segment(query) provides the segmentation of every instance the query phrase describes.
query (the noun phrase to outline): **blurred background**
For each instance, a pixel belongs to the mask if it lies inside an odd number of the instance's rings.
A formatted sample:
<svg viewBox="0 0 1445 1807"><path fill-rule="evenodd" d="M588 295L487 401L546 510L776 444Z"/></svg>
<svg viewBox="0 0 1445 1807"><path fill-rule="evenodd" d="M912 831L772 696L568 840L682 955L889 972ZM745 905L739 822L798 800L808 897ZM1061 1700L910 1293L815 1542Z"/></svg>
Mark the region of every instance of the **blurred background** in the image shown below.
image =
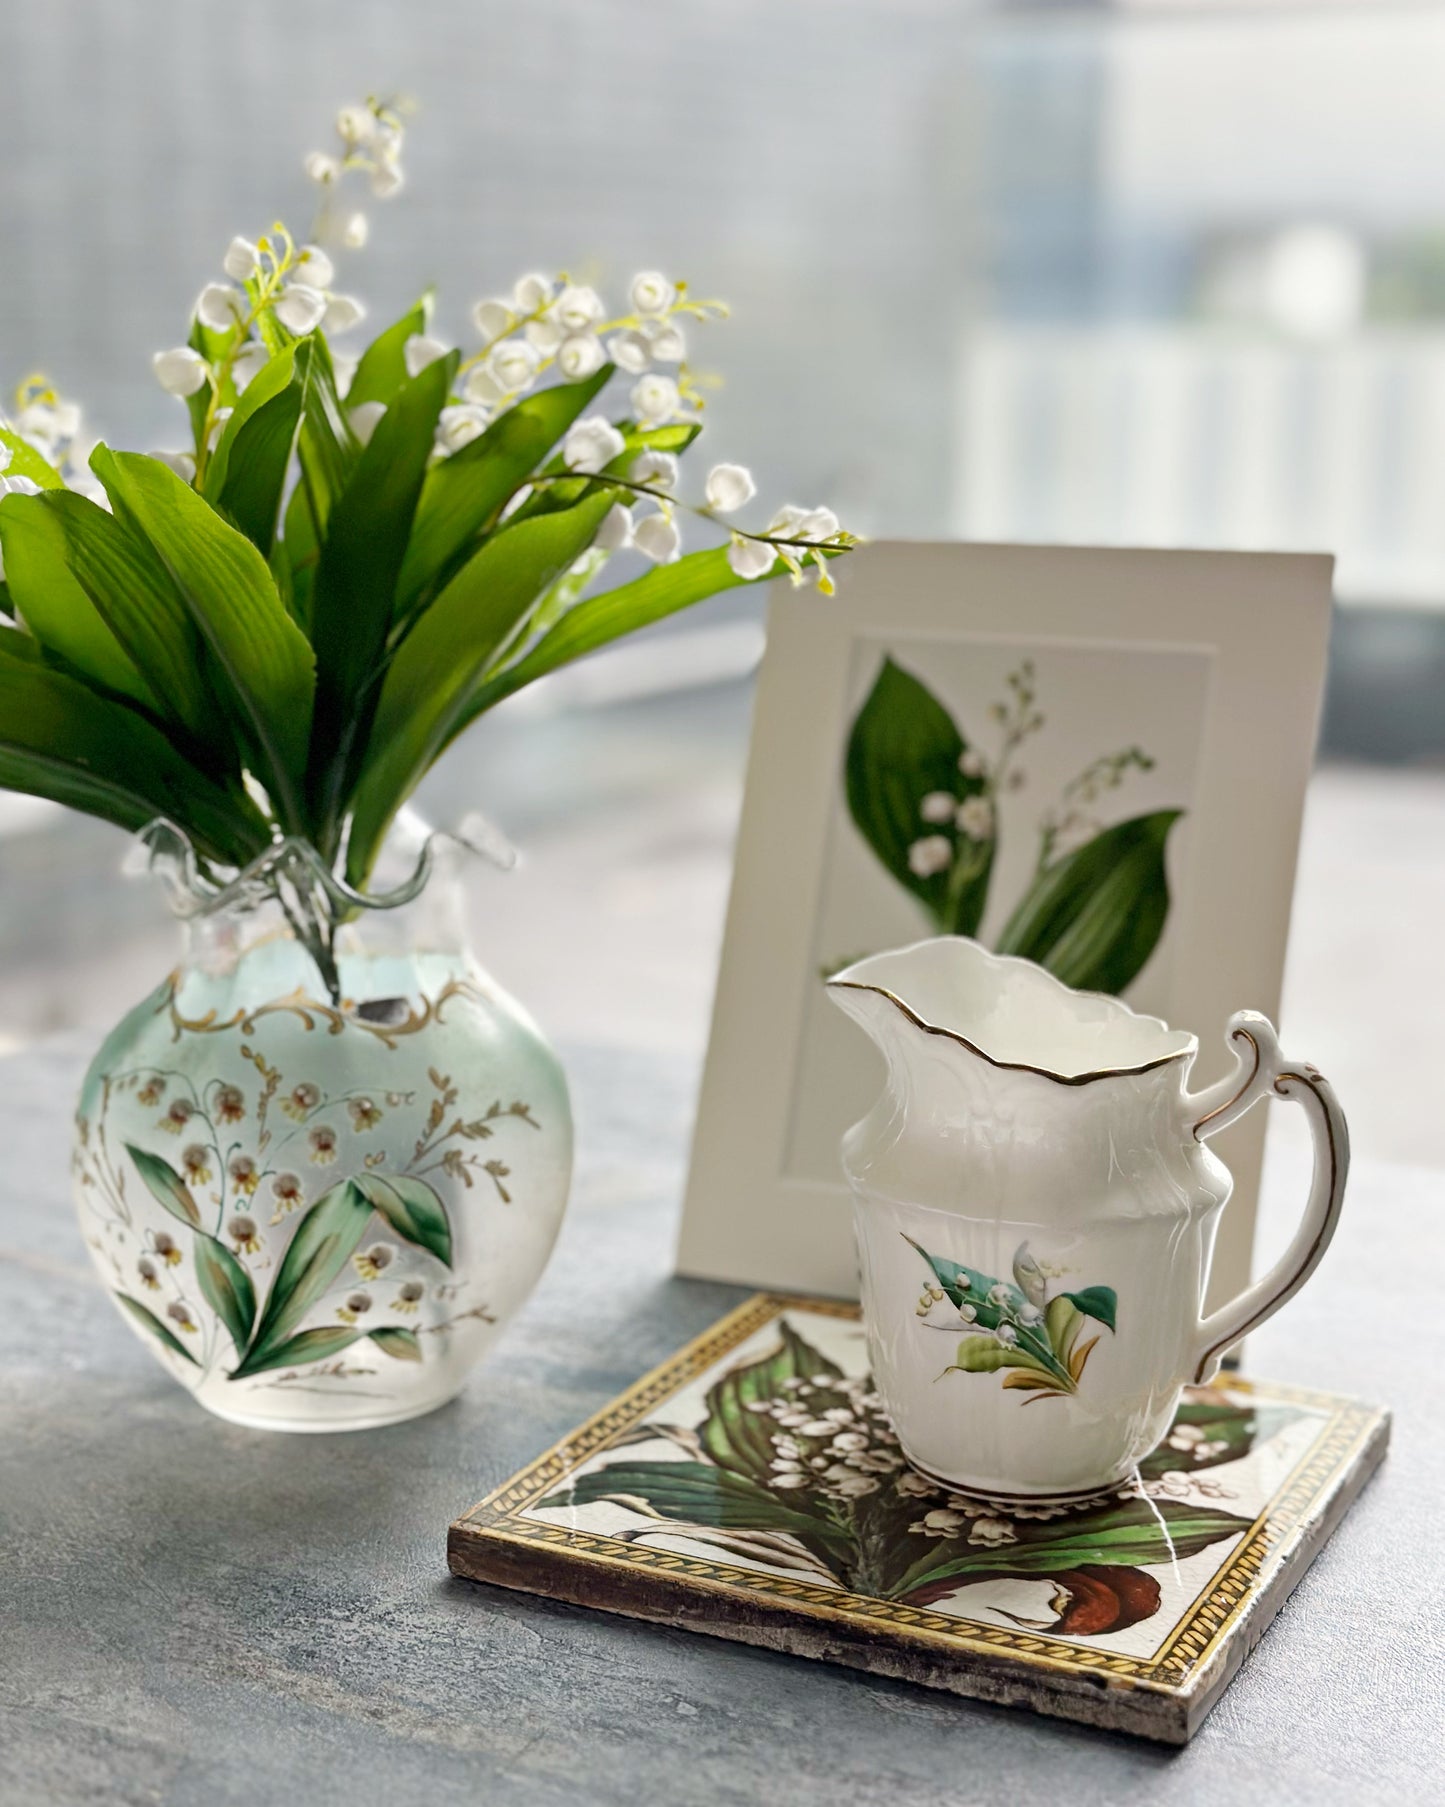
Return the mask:
<svg viewBox="0 0 1445 1807"><path fill-rule="evenodd" d="M695 360L727 377L710 406L710 453L749 464L765 499L827 505L870 534L1336 551L1338 604L1320 767L1310 797L1283 1017L1287 1038L1332 1072L1364 1153L1438 1160L1425 1086L1439 1063L1432 1006L1445 991L1445 185L1445 5L1258 3L968 4L963 0L532 0L523 8L482 0L250 0L240 9L200 0L0 0L0 375L6 388L38 367L86 407L92 431L144 450L181 444L182 410L153 384L150 353L183 338L189 306L232 234L310 215L302 154L330 146L335 105L379 90L415 97L404 194L373 209L371 245L342 266L378 328L435 281L440 332L466 341L468 306L531 268L566 269L619 296L634 268L657 267L733 304L734 321L708 331ZM480 807L527 850L521 871L479 882L474 930L481 958L563 1038L641 1042L695 1059L706 1033L741 781L762 601L734 595L510 703L456 749L419 801L441 823ZM0 1047L106 1026L168 967L176 943L157 896L116 879L122 836L39 803L0 796Z"/></svg>

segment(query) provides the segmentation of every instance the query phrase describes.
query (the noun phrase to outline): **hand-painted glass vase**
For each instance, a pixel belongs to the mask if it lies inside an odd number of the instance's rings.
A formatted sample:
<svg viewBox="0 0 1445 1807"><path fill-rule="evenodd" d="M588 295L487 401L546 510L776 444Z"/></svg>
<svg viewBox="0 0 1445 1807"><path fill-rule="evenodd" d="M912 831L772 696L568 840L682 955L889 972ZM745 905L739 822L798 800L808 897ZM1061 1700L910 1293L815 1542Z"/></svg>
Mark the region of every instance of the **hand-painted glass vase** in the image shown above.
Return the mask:
<svg viewBox="0 0 1445 1807"><path fill-rule="evenodd" d="M479 968L465 947L456 854L433 856L428 844L408 885L385 898L386 909L317 905L328 878L307 850L290 847L221 891L199 884L184 847L162 858L187 938L183 965L115 1027L92 1062L79 1099L74 1169L81 1223L108 1293L155 1357L213 1413L248 1426L309 1432L371 1427L423 1414L451 1398L531 1291L549 1256L566 1203L573 1148L567 1089L559 1061L528 1015ZM316 923L330 925L318 960Z"/></svg>

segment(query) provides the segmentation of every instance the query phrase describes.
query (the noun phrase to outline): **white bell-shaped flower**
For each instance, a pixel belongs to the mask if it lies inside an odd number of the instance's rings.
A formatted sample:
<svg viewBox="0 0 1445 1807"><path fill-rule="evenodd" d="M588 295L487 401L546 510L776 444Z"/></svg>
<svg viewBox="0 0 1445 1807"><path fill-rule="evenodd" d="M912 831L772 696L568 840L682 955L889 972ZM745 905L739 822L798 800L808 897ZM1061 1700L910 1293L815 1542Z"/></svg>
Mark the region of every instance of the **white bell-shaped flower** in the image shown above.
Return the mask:
<svg viewBox="0 0 1445 1807"><path fill-rule="evenodd" d="M836 514L825 506L807 512L797 521L794 531L797 538L813 542L821 542L829 539L840 531L840 523Z"/></svg>
<svg viewBox="0 0 1445 1807"><path fill-rule="evenodd" d="M327 308L327 296L307 283L291 283L284 289L274 305L275 316L287 330L299 337L309 334L321 323Z"/></svg>
<svg viewBox="0 0 1445 1807"><path fill-rule="evenodd" d="M359 250L365 246L369 237L369 220L367 215L358 209L349 213L341 223L338 234L340 242L346 249Z"/></svg>
<svg viewBox="0 0 1445 1807"><path fill-rule="evenodd" d="M633 461L628 474L632 481L650 488L672 493L676 490L679 479L679 466L677 458L669 453L647 449Z"/></svg>
<svg viewBox="0 0 1445 1807"><path fill-rule="evenodd" d="M727 561L734 574L745 581L751 581L770 573L776 562L776 554L773 548L760 541L734 535L730 541L727 552Z"/></svg>
<svg viewBox="0 0 1445 1807"><path fill-rule="evenodd" d="M512 338L504 340L493 348L488 361L492 372L504 391L513 391L527 387L534 378L540 359L536 349L523 339Z"/></svg>
<svg viewBox="0 0 1445 1807"><path fill-rule="evenodd" d="M0 476L0 497L7 495L37 495L41 493L40 486L35 480L20 474L8 476Z"/></svg>
<svg viewBox="0 0 1445 1807"><path fill-rule="evenodd" d="M442 341L424 334L414 334L407 339L403 348L403 359L408 375L413 378L438 358L446 355L451 348Z"/></svg>
<svg viewBox="0 0 1445 1807"><path fill-rule="evenodd" d="M676 286L658 271L645 271L635 276L630 291L632 306L636 312L646 315L662 315L673 305L676 298Z"/></svg>
<svg viewBox="0 0 1445 1807"><path fill-rule="evenodd" d="M652 346L647 336L633 328L610 336L607 342L607 354L611 361L621 370L630 374L640 374L648 368L652 358Z"/></svg>
<svg viewBox="0 0 1445 1807"><path fill-rule="evenodd" d="M364 446L369 443L379 422L386 411L386 404L379 401L369 401L358 404L349 411L349 417L354 434L360 444Z"/></svg>
<svg viewBox="0 0 1445 1807"><path fill-rule="evenodd" d="M376 118L370 108L362 104L354 103L340 107L336 120L338 134L348 146L363 146L371 143L376 134Z"/></svg>
<svg viewBox="0 0 1445 1807"><path fill-rule="evenodd" d="M517 280L513 293L513 305L519 315L529 315L537 312L549 301L553 293L554 285L551 279L541 273L530 273Z"/></svg>
<svg viewBox="0 0 1445 1807"><path fill-rule="evenodd" d="M505 301L494 299L478 301L473 310L473 320L478 332L484 340L490 341L500 338L512 330L515 319L513 311Z"/></svg>
<svg viewBox="0 0 1445 1807"><path fill-rule="evenodd" d="M568 381L577 381L593 375L607 361L601 339L594 333L578 333L563 340L556 354L557 367Z"/></svg>
<svg viewBox="0 0 1445 1807"><path fill-rule="evenodd" d="M542 356L551 356L556 352L564 336L562 328L549 317L529 321L524 329L526 338Z"/></svg>
<svg viewBox="0 0 1445 1807"><path fill-rule="evenodd" d="M331 346L330 351L332 364L339 396L343 398L348 394L359 365L359 355Z"/></svg>
<svg viewBox="0 0 1445 1807"><path fill-rule="evenodd" d="M246 282L259 273L260 255L257 245L243 237L237 235L231 241L222 261L224 272L236 282Z"/></svg>
<svg viewBox="0 0 1445 1807"><path fill-rule="evenodd" d="M366 308L358 298L341 294L334 294L329 298L324 315L325 330L329 333L342 333L356 326L365 317Z"/></svg>
<svg viewBox="0 0 1445 1807"><path fill-rule="evenodd" d="M563 442L563 461L569 469L584 473L595 473L620 455L626 447L621 433L602 415L589 415L577 420L569 430Z"/></svg>
<svg viewBox="0 0 1445 1807"><path fill-rule="evenodd" d="M238 392L242 392L270 360L270 354L260 341L249 341L239 349L232 360L232 378Z"/></svg>
<svg viewBox="0 0 1445 1807"><path fill-rule="evenodd" d="M680 363L686 354L685 338L681 328L672 322L660 323L651 336L650 345L653 360L664 363Z"/></svg>
<svg viewBox="0 0 1445 1807"><path fill-rule="evenodd" d="M750 472L746 468L734 463L722 463L713 467L706 481L705 494L708 507L720 514L733 513L744 506L756 493L756 486Z"/></svg>
<svg viewBox="0 0 1445 1807"><path fill-rule="evenodd" d="M476 364L468 371L462 384L463 394L467 401L477 405L492 407L502 402L507 393L506 387L487 364Z"/></svg>
<svg viewBox="0 0 1445 1807"><path fill-rule="evenodd" d="M675 418L682 407L677 383L671 378L652 371L640 378L631 391L630 400L634 416L644 425L651 426L663 424Z"/></svg>
<svg viewBox="0 0 1445 1807"><path fill-rule="evenodd" d="M308 153L304 163L305 172L309 179L320 185L327 185L337 180L341 173L341 165L337 157L318 151Z"/></svg>
<svg viewBox="0 0 1445 1807"><path fill-rule="evenodd" d="M593 542L595 548L609 552L623 550L632 543L633 531L633 518L629 509L621 504L615 504L604 518Z"/></svg>
<svg viewBox="0 0 1445 1807"><path fill-rule="evenodd" d="M552 310L558 322L569 332L583 331L604 317L605 309L602 300L595 290L588 286L568 285L558 297Z"/></svg>
<svg viewBox="0 0 1445 1807"><path fill-rule="evenodd" d="M153 354L153 370L162 388L173 395L190 396L200 390L210 374L209 365L193 348L183 346Z"/></svg>
<svg viewBox="0 0 1445 1807"><path fill-rule="evenodd" d="M204 287L196 303L195 314L202 324L213 331L226 332L235 327L247 308L246 299L242 291L227 283L211 282Z"/></svg>
<svg viewBox="0 0 1445 1807"><path fill-rule="evenodd" d="M308 243L300 247L295 262L293 279L318 289L329 290L335 279L334 265L329 255L318 245Z"/></svg>
<svg viewBox="0 0 1445 1807"><path fill-rule="evenodd" d="M454 452L478 437L487 427L489 416L484 408L471 404L459 404L445 407L439 416L437 438L439 444L446 452Z"/></svg>
<svg viewBox="0 0 1445 1807"><path fill-rule="evenodd" d="M670 513L660 510L644 517L635 524L633 532L633 543L636 549L648 558L659 564L672 562L679 556L680 536L677 526Z"/></svg>

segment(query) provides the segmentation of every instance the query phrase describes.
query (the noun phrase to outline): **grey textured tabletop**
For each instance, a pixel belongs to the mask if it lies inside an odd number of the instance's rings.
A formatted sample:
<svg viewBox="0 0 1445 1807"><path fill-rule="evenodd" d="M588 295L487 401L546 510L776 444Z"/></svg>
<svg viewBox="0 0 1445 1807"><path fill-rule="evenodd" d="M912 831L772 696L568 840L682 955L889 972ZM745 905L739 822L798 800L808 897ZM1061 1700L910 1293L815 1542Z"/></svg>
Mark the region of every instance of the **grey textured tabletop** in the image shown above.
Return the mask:
<svg viewBox="0 0 1445 1807"><path fill-rule="evenodd" d="M669 1279L671 1245L696 1077L692 1063L573 1049L580 1160L573 1207L549 1272L522 1316L458 1401L427 1418L380 1431L308 1439L249 1432L207 1417L156 1365L100 1294L68 1198L68 1116L81 1060L57 1048L0 1062L0 1795L5 1807L106 1803L450 1804L719 1803L1011 1802L1290 1803L1424 1801L1438 1785L1445 1670L1437 1622L1445 1582L1438 1514L1445 1487L1438 1356L1442 1175L1358 1163L1339 1237L1311 1288L1251 1345L1250 1372L1383 1401L1396 1411L1392 1453L1191 1746L1179 1753L801 1660L450 1579L443 1552L448 1521L746 1294L741 1289ZM1288 1215L1299 1178L1284 1162L1267 1185L1268 1210Z"/></svg>

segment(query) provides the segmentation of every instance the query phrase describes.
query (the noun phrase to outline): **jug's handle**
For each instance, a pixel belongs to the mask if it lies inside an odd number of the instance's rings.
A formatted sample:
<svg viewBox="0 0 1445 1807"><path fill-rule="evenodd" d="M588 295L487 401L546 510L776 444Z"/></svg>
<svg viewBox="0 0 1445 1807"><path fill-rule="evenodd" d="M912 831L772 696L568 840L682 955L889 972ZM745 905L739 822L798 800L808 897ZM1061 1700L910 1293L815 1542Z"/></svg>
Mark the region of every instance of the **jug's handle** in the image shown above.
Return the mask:
<svg viewBox="0 0 1445 1807"><path fill-rule="evenodd" d="M1226 1079L1185 1101L1194 1115L1193 1134L1199 1141L1219 1132L1263 1097L1277 1095L1302 1104L1309 1118L1314 1147L1312 1182L1301 1223L1285 1252L1271 1270L1227 1305L1200 1321L1194 1381L1199 1384L1214 1372L1220 1354L1272 1315L1304 1285L1323 1255L1337 1227L1349 1161L1348 1130L1331 1086L1312 1065L1286 1060L1271 1022L1257 1011L1239 1011L1230 1020L1227 1033L1236 1055L1236 1068Z"/></svg>

